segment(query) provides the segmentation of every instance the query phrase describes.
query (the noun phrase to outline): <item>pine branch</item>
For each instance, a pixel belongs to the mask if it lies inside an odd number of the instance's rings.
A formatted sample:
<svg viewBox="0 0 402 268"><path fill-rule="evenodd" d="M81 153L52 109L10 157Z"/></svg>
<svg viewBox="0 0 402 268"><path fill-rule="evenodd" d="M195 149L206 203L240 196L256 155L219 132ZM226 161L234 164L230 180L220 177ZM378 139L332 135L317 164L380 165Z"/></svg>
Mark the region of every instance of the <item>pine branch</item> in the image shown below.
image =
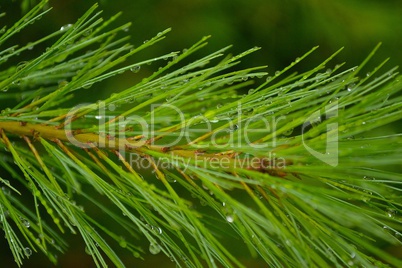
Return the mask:
<svg viewBox="0 0 402 268"><path fill-rule="evenodd" d="M149 253L166 255L180 267L244 267L243 257L236 254L230 243L248 250L249 257L258 258L272 267L350 267L354 266L377 267L402 266L401 260L382 249L379 245L401 245L401 180L402 136L397 126L402 117L401 78L396 67L382 73L386 60L368 74L361 74L379 46L357 67L344 70L342 63L328 69L338 51L316 67L301 74L288 72L317 48L312 49L273 76L267 76L264 66L235 70L239 61L260 48L253 48L237 56L226 55L228 47L192 61L193 54L206 46L207 36L183 52L173 52L140 62L126 63L131 57L162 40L169 30L164 31L137 47L130 45L124 33L129 24L109 29L118 15L105 22L93 6L74 24L61 27L59 31L25 45L1 49L0 98L7 101L0 117L1 162L3 187L0 193L0 213L1 225L15 261L20 266L33 252L42 251L52 262L57 263L56 252L64 252L67 246L62 236L67 230L82 237L85 250L99 267L106 267L109 259L117 268L126 265L120 257L120 248L130 251L136 259L146 253L137 240L149 241ZM136 75L146 64L161 64L156 71L130 87L101 100L83 104L73 93L87 91L118 74L129 71ZM0 46L48 11L42 11L47 1L42 1L0 37ZM42 53L15 66L5 67L5 61L50 40L53 44ZM96 210L102 213L102 222L96 216ZM265 82L256 84L264 76Z"/></svg>

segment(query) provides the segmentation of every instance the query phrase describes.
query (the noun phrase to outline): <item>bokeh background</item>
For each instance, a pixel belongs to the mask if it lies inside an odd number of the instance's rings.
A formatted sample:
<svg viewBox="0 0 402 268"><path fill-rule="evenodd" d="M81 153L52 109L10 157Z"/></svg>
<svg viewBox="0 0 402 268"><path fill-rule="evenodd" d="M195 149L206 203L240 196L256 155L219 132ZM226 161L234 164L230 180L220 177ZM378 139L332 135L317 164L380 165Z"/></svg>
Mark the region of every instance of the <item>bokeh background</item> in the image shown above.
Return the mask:
<svg viewBox="0 0 402 268"><path fill-rule="evenodd" d="M329 1L307 0L234 0L230 1L200 0L185 1L181 0L137 0L133 1L127 0L66 0L62 1L48 0L53 10L21 37L23 42L59 29L63 25L73 22L94 3L99 2L103 17L107 18L121 11L123 12L117 23L133 22L129 31L133 44L138 44L153 37L160 31L170 27L173 29L164 41L148 51L150 57L173 51L177 51L190 46L204 36L212 35L209 46L203 50L204 54L232 44L231 53L236 54L255 46L262 47L262 50L248 57L242 66L268 65L268 72L274 72L287 66L297 57L302 55L313 47L318 45L319 49L311 55L307 61L301 62L297 68L304 70L318 64L343 46L345 50L336 58L336 62L346 62L348 67L358 65L379 42L383 44L371 66L390 56L389 68L402 63L402 0L345 0ZM9 16L1 19L8 24L16 20L21 13L21 0L1 0L0 9L8 11ZM24 0L33 4L39 0Z"/></svg>
<svg viewBox="0 0 402 268"><path fill-rule="evenodd" d="M173 51L178 51L190 46L206 35L212 35L209 46L199 53L205 54L232 44L231 53L236 54L255 46L263 48L244 59L240 67L247 67L259 65L268 65L268 72L272 73L287 66L296 58L302 55L313 47L319 45L319 49L295 68L300 71L316 66L340 48L344 46L344 50L328 68L344 61L349 68L358 65L380 41L384 43L369 67L373 68L383 60L390 57L387 68L402 64L402 0L345 0L329 1L307 0L234 0L230 1L196 0L189 1L179 0L112 0L104 0L99 3L105 19L123 10L123 12L116 25L131 21L133 26L129 29L133 45L140 44L166 28L173 27L165 40L143 53L143 57L153 57ZM57 30L65 24L72 23L97 1L91 0L50 0L49 5L54 9L17 38L13 42L26 43ZM60 256L60 267L93 267L90 256L85 255L79 236L70 236L72 246L65 256ZM21 1L0 0L0 11L8 13L6 17L0 18L0 27L12 25L22 14ZM129 267L175 267L170 261L162 256L148 255L144 263L129 256L125 258ZM0 267L16 267L4 241L0 240ZM138 79L131 76L122 76L126 79L112 80L103 86L108 91L133 83ZM23 267L53 267L39 254L33 254L31 262ZM139 76L144 76L151 72L153 67L149 65L149 70L141 70ZM251 260L249 267L265 267ZM37 1L30 0L24 2L32 4ZM92 90L98 90L95 86Z"/></svg>

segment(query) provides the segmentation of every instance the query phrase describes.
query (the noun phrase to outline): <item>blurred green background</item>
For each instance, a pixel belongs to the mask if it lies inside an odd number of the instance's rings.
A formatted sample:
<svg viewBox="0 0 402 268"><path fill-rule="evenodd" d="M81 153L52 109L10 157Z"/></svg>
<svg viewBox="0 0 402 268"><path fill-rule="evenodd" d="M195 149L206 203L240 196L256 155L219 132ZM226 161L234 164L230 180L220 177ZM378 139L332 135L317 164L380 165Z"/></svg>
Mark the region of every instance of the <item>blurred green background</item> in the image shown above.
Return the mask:
<svg viewBox="0 0 402 268"><path fill-rule="evenodd" d="M165 1L125 0L109 1L105 0L99 4L106 17L123 10L122 22L131 21L133 25L130 30L135 44L153 36L160 31L168 27L174 28L167 39L157 46L158 52L163 53L188 47L205 35L212 35L208 51L213 51L230 44L234 44L233 53L237 53L255 46L261 46L262 50L249 58L245 66L269 64L271 72L284 67L317 44L320 48L311 59L311 64L317 64L341 47L346 48L339 58L340 61L347 61L350 65L359 64L379 41L384 43L378 56L380 60L391 56L391 66L400 64L402 60L402 1L398 0L377 1L373 0L347 0L329 1L307 0L303 1L293 0L236 0L228 1L198 0L189 1L177 0ZM58 28L60 24L71 22L96 1L49 1L55 9L51 14L54 27Z"/></svg>
<svg viewBox="0 0 402 268"><path fill-rule="evenodd" d="M328 68L332 67L337 63L346 61L348 67L358 65L378 42L384 43L370 67L373 67L384 59L390 57L389 68L402 63L402 0L345 0L329 1L307 0L234 0L230 1L194 0L190 1L178 0L156 0L152 1L140 0L104 0L99 3L105 19L120 11L124 11L116 26L129 21L133 23L128 33L132 36L132 44L137 45L169 27L173 29L163 41L144 53L144 57L153 57L173 51L178 51L190 46L206 35L212 35L209 46L202 51L204 55L231 44L235 45L230 51L235 54L258 45L263 49L243 59L241 67L247 67L259 65L269 65L268 72L272 73L287 66L297 57L302 55L316 45L321 46L315 53L296 67L300 72L320 63L341 47L345 49ZM52 11L27 31L15 38L13 42L27 43L58 29L65 24L72 23L97 1L67 0L62 1L50 0L49 6L53 7ZM60 257L60 267L93 267L90 256L85 255L80 238L76 236L71 238L72 245L67 255ZM1 12L7 12L7 17L0 19L0 26L10 25L21 16L21 1L5 1L0 1ZM146 262L141 262L127 255L128 267L175 267L168 259L162 258L163 266L159 263L162 256L149 255ZM15 267L4 240L0 240L2 267ZM23 267L52 267L39 253L31 257L32 261ZM119 80L119 84L133 84L132 76L128 76L126 80ZM265 267L257 264L250 261L250 267ZM147 70L139 72L143 75L147 74ZM106 84L112 88L115 82Z"/></svg>
<svg viewBox="0 0 402 268"><path fill-rule="evenodd" d="M155 0L151 1L141 0L109 0L93 1L66 0L62 1L50 0L49 5L55 9L38 23L41 27L31 27L29 34L25 33L24 39L28 40L58 29L63 25L73 22L94 3L99 2L105 18L122 11L124 12L118 21L122 24L129 21L133 23L129 31L133 44L139 44L171 26L173 31L168 34L168 38L153 48L149 55L151 57L167 52L181 50L191 45L204 36L211 35L210 44L203 53L211 52L228 45L235 45L230 51L235 54L255 46L262 47L262 50L248 57L242 66L268 65L270 73L287 66L297 57L302 55L313 47L319 45L320 47L308 60L300 64L299 70L304 70L321 62L341 47L345 47L344 51L336 58L338 62L347 62L349 67L359 64L379 41L383 44L376 58L378 62L386 58L391 57L389 66L399 65L402 61L402 0L347 0L329 1L307 0L302 1L294 0L234 0L230 1L196 0L191 1L177 0ZM12 11L12 15L5 19L10 23L21 14L20 4L22 0L15 0L1 5L2 9ZM39 0L24 0L33 3Z"/></svg>

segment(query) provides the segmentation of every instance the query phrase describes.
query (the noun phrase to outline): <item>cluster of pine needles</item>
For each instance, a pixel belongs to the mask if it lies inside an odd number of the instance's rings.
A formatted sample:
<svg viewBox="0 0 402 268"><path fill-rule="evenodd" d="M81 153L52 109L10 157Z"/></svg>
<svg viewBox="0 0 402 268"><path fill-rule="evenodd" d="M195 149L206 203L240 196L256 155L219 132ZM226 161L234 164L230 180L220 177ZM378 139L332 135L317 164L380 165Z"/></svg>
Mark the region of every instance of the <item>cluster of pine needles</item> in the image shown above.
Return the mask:
<svg viewBox="0 0 402 268"><path fill-rule="evenodd" d="M118 15L103 21L95 5L73 24L62 26L60 30L23 45L8 45L18 33L46 15L46 1L42 1L11 26L0 30L0 98L2 109L0 116L0 155L1 159L0 226L16 263L20 266L33 254L43 253L55 264L58 256L69 248L62 234L72 232L82 239L83 247L99 268L111 263L119 268L125 265L120 255L122 251L131 252L133 258L142 258L148 253L165 255L180 267L244 267L243 258L257 258L271 267L402 267L402 261L386 251L386 247L402 245L401 189L402 136L397 126L402 118L402 80L395 67L384 71L386 60L368 73L362 71L379 46L358 66L351 68L331 63L338 51L316 67L303 73L292 72L292 68L307 57L315 48L271 76L265 72L266 66L237 70L236 66L242 58L260 48L253 48L235 56L228 54L229 46L194 60L194 54L207 44L208 36L184 50L129 64L124 63L145 49L164 39L169 29L137 46L131 45L125 33L130 24L112 26ZM125 72L138 76L142 69L161 66L128 88L114 92L108 97L99 100L92 90L107 79ZM93 95L93 102L83 104L78 96L86 91ZM35 47L50 43L49 47L34 56ZM20 63L7 65L7 60Z"/></svg>

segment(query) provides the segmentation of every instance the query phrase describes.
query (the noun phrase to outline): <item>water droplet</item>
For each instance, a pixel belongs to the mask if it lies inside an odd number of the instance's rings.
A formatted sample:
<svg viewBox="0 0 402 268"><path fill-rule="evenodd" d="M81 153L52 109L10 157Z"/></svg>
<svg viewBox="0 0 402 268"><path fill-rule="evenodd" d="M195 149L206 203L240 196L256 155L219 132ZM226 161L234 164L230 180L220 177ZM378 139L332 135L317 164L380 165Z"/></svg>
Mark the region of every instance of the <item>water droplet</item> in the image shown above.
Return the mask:
<svg viewBox="0 0 402 268"><path fill-rule="evenodd" d="M123 238L121 238L119 242L119 244L122 248L126 248L127 247L127 243L125 239Z"/></svg>
<svg viewBox="0 0 402 268"><path fill-rule="evenodd" d="M30 226L30 222L26 219L23 219L21 220L23 225L27 228L31 227Z"/></svg>
<svg viewBox="0 0 402 268"><path fill-rule="evenodd" d="M275 74L275 76L278 76L280 73L280 71L276 71Z"/></svg>
<svg viewBox="0 0 402 268"><path fill-rule="evenodd" d="M140 70L141 66L140 65L136 65L132 67L131 66L130 71L132 71L134 73L138 73Z"/></svg>
<svg viewBox="0 0 402 268"><path fill-rule="evenodd" d="M68 82L65 80L61 80L60 82L59 80L58 87L59 88L60 88L64 87L68 85Z"/></svg>
<svg viewBox="0 0 402 268"><path fill-rule="evenodd" d="M295 60L296 63L300 62L300 60L301 60L298 56Z"/></svg>
<svg viewBox="0 0 402 268"><path fill-rule="evenodd" d="M85 248L85 253L89 255L92 255L92 251L87 245Z"/></svg>
<svg viewBox="0 0 402 268"><path fill-rule="evenodd" d="M160 253L161 249L159 245L155 243L151 243L149 247L149 249L150 253L155 255L159 253Z"/></svg>
<svg viewBox="0 0 402 268"><path fill-rule="evenodd" d="M171 183L175 183L176 181L177 180L172 177L168 175L167 174L166 179L167 181Z"/></svg>
<svg viewBox="0 0 402 268"><path fill-rule="evenodd" d="M88 36L92 33L92 29L87 29L83 34L84 36Z"/></svg>
<svg viewBox="0 0 402 268"><path fill-rule="evenodd" d="M108 107L109 111L115 111L116 107L116 105L114 104L110 104Z"/></svg>
<svg viewBox="0 0 402 268"><path fill-rule="evenodd" d="M210 190L209 189L203 182L202 184L202 188L206 190Z"/></svg>
<svg viewBox="0 0 402 268"><path fill-rule="evenodd" d="M209 120L209 122L214 123L218 123L219 121L220 120L216 117L214 117L214 118Z"/></svg>
<svg viewBox="0 0 402 268"><path fill-rule="evenodd" d="M7 187L2 186L2 190L4 194L9 195L10 193L10 189Z"/></svg>
<svg viewBox="0 0 402 268"><path fill-rule="evenodd" d="M140 258L141 257L140 253L136 252L133 252L133 256L136 258Z"/></svg>
<svg viewBox="0 0 402 268"><path fill-rule="evenodd" d="M71 28L73 25L71 24L67 24L63 26L59 29L61 30L59 31L64 32Z"/></svg>
<svg viewBox="0 0 402 268"><path fill-rule="evenodd" d="M248 92L248 94L252 94L257 90L255 89L250 89Z"/></svg>
<svg viewBox="0 0 402 268"><path fill-rule="evenodd" d="M32 255L32 250L28 247L27 246L24 250L24 254L28 257Z"/></svg>
<svg viewBox="0 0 402 268"><path fill-rule="evenodd" d="M347 91L350 91L348 92L352 91L355 86L355 84L353 83L349 84L347 87Z"/></svg>
<svg viewBox="0 0 402 268"><path fill-rule="evenodd" d="M30 50L32 50L34 47L33 43L29 42L27 45L27 49Z"/></svg>
<svg viewBox="0 0 402 268"><path fill-rule="evenodd" d="M284 132L283 131L283 135L288 136L292 134L293 132L293 128L291 128L289 129Z"/></svg>
<svg viewBox="0 0 402 268"><path fill-rule="evenodd" d="M233 223L234 221L234 216L232 215L227 215L226 217L226 221L230 223Z"/></svg>
<svg viewBox="0 0 402 268"><path fill-rule="evenodd" d="M87 83L83 85L82 88L86 89L90 89L88 88L92 87L93 83Z"/></svg>
<svg viewBox="0 0 402 268"><path fill-rule="evenodd" d="M144 44L148 42L148 40L146 40L143 42Z"/></svg>
<svg viewBox="0 0 402 268"><path fill-rule="evenodd" d="M18 79L14 81L13 80L12 84L17 86L21 85L20 84L21 79Z"/></svg>
<svg viewBox="0 0 402 268"><path fill-rule="evenodd" d="M232 132L237 130L238 129L238 125L236 124L234 125L229 127L229 132Z"/></svg>
<svg viewBox="0 0 402 268"><path fill-rule="evenodd" d="M395 216L396 212L396 211L390 208L388 209L387 210L387 216L391 218L393 218Z"/></svg>
<svg viewBox="0 0 402 268"><path fill-rule="evenodd" d="M156 226L152 226L151 229L157 234L161 235L163 231L162 230L160 227Z"/></svg>
<svg viewBox="0 0 402 268"><path fill-rule="evenodd" d="M128 98L128 100L127 98L125 102L130 103L131 103L135 102L135 98Z"/></svg>

